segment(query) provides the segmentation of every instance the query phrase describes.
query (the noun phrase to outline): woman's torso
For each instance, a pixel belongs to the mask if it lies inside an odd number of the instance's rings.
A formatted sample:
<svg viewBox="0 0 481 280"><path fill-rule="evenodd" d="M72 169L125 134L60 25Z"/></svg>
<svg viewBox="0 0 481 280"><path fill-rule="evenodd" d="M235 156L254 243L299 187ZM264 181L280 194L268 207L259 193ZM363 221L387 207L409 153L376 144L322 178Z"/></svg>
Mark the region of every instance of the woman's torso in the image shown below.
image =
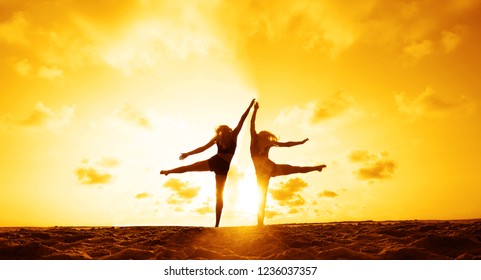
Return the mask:
<svg viewBox="0 0 481 280"><path fill-rule="evenodd" d="M232 159L234 155L236 148L236 141L232 141L228 147L222 147L219 143L215 143L217 144L218 151L217 154L222 158L228 162L230 162Z"/></svg>
<svg viewBox="0 0 481 280"><path fill-rule="evenodd" d="M272 169L273 165L275 165L275 163L270 160L269 157L269 151L272 146L273 145L266 145L263 147L259 147L258 139L257 138L259 137L254 137L254 139L251 139L251 145L250 149L251 153L251 157L253 161L255 168L257 172L266 172Z"/></svg>
<svg viewBox="0 0 481 280"><path fill-rule="evenodd" d="M274 145L270 144L264 144L264 146L262 147L260 147L259 142L259 138L257 135L251 139L251 144L250 148L251 156L252 158L256 157L263 158L268 158L270 148Z"/></svg>

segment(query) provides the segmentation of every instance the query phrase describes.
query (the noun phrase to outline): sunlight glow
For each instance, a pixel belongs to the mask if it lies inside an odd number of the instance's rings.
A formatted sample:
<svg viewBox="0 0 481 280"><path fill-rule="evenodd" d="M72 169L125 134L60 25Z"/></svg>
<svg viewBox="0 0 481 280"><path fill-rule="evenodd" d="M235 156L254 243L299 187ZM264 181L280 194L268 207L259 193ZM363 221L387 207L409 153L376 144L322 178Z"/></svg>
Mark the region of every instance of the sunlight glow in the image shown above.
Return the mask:
<svg viewBox="0 0 481 280"><path fill-rule="evenodd" d="M236 210L250 216L256 214L259 200L257 183L254 168L248 168L244 176L238 183L239 194L238 199L236 203Z"/></svg>

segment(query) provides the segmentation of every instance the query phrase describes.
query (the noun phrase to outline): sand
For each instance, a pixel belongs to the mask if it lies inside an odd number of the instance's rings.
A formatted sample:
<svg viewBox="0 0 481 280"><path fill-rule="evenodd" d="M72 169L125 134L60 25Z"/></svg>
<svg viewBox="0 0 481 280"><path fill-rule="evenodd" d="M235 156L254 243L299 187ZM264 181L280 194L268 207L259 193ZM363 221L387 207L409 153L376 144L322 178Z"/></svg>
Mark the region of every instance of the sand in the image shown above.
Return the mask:
<svg viewBox="0 0 481 280"><path fill-rule="evenodd" d="M373 260L382 259L409 260L481 259L481 220L445 221L421 221L350 222L311 224L297 224L239 227L228 227L214 228L170 226L140 227L64 227L38 228L0 228L0 259L21 260L25 259L34 260L83 260L88 259L101 260L105 259L124 260L132 259L145 260L149 259L188 260L200 259L255 260L259 259L274 260L298 259L303 260L336 260L340 259L355 260Z"/></svg>

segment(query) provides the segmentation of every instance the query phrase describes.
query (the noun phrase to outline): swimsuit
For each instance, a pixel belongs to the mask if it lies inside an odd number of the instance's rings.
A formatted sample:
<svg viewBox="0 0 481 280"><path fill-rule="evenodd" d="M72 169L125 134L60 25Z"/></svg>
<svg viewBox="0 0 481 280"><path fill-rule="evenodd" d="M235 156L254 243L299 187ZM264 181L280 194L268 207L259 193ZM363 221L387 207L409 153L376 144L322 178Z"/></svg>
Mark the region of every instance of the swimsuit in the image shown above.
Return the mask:
<svg viewBox="0 0 481 280"><path fill-rule="evenodd" d="M232 142L231 146L225 149L220 146L218 142L217 145L218 149L218 153L209 159L208 162L210 171L212 171L217 175L227 175L228 172L230 167L230 162L219 156L219 152L221 154L226 154L233 155L235 151L236 147L236 142Z"/></svg>
<svg viewBox="0 0 481 280"><path fill-rule="evenodd" d="M275 177L276 175L277 169L277 165L273 161L266 157L254 156L252 158L255 167L256 175L259 177Z"/></svg>
<svg viewBox="0 0 481 280"><path fill-rule="evenodd" d="M210 171L212 171L217 175L227 175L230 166L230 162L227 161L218 155L216 154L208 160Z"/></svg>
<svg viewBox="0 0 481 280"><path fill-rule="evenodd" d="M236 142L234 141L232 141L231 145L225 149L218 144L220 143L217 143L218 151L218 153L223 154L234 154L234 153L236 149Z"/></svg>

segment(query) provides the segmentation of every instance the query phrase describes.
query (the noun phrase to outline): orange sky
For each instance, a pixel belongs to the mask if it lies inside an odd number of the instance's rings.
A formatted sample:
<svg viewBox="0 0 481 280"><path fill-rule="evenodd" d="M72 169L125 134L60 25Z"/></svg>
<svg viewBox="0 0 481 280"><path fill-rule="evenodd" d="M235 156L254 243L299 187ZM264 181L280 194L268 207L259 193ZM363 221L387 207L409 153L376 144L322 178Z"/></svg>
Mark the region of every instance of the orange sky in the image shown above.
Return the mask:
<svg viewBox="0 0 481 280"><path fill-rule="evenodd" d="M256 126L280 136L281 141L310 139L306 144L290 148L273 148L270 156L275 162L299 165L328 164L323 172L277 177L271 181L267 204L267 223L403 219L460 219L481 217L481 174L480 87L481 59L481 0L415 1L173 1L34 1L0 0L0 155L0 226L107 225L192 225L211 226L214 222L214 177L212 173L181 174L164 177L159 175L159 170L209 158L216 152L214 148L179 162L178 155L209 142L219 124L234 126L253 97L261 103ZM221 226L256 224L255 177L249 154L248 120L242 131L225 191L225 203Z"/></svg>

